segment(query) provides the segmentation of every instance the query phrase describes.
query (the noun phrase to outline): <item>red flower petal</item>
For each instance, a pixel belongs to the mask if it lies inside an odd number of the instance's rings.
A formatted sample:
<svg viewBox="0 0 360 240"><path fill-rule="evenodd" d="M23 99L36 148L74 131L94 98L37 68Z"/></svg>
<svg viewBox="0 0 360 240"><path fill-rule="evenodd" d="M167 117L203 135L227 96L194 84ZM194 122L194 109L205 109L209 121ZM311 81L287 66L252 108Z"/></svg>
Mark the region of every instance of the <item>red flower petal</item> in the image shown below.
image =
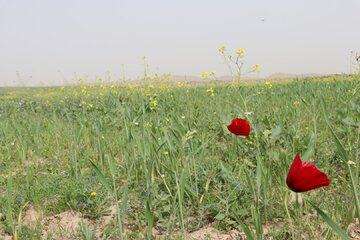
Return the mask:
<svg viewBox="0 0 360 240"><path fill-rule="evenodd" d="M326 174L317 169L313 163L309 162L302 162L302 161L298 152L289 170L287 177L286 182L289 188L295 192L304 192L315 189L321 187L330 185L330 181Z"/></svg>
<svg viewBox="0 0 360 240"><path fill-rule="evenodd" d="M227 126L228 130L232 133L236 135L245 136L249 136L250 132L250 126L249 122L243 119L239 118L236 118L232 120L231 124Z"/></svg>

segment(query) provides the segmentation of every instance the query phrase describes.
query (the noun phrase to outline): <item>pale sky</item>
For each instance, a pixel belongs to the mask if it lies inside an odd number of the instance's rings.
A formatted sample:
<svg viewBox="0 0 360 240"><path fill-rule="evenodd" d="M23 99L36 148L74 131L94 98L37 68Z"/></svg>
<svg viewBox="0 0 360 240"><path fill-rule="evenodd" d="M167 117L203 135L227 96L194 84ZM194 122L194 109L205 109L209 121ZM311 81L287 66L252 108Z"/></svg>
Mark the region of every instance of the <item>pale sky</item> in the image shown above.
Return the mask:
<svg viewBox="0 0 360 240"><path fill-rule="evenodd" d="M114 81L123 77L136 78L143 74L142 56L146 56L151 72L170 73L177 75L193 75L200 76L201 72L215 70L219 76L230 74L217 51L218 45L225 45L234 52L238 47L246 50L245 69L256 63L261 64L261 77L280 72L296 74L307 73L350 73L350 51L360 52L360 0L304 0L300 1L278 0L180 0L134 0L130 1L114 0L60 0L0 0L0 85L59 85L74 82L81 77L91 81L99 77L104 77L107 71Z"/></svg>

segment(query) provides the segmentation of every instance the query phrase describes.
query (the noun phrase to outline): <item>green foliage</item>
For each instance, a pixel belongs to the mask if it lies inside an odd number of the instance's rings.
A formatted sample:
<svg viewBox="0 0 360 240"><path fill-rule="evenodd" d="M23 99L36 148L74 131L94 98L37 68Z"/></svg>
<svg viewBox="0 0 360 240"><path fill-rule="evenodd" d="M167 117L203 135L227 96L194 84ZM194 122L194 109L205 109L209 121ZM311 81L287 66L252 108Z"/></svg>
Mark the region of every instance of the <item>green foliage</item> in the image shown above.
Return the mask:
<svg viewBox="0 0 360 240"><path fill-rule="evenodd" d="M303 194L304 198L311 200L332 219L345 229L351 220L347 206L354 206L347 163L351 169L353 182L357 184L359 175L359 137L360 107L359 80L339 77L320 79L309 79L283 83L260 84L222 85L210 86L214 89L213 96L206 92L207 87L161 86L89 86L82 84L77 87L4 90L0 92L0 206L6 218L0 225L8 234L15 234L14 224L18 224L24 214L24 205L28 203L42 210L49 216L71 209L81 212L85 218L100 220L111 206L116 206L116 218L105 227L103 236L111 239L152 237L155 231L171 238L185 238L186 234L209 224L225 231L235 228L244 231L249 239L259 239L265 234L283 239L291 236L295 239L306 236L310 239L335 238L321 219L311 215L313 207L305 203L302 207L288 200L291 191L286 188L285 180L288 169L297 152L301 152L307 161L313 161L320 169L328 174L332 182L330 187ZM234 116L250 120L252 131L248 138L237 137L227 131L226 126ZM15 229L20 236L39 235L39 230L24 226ZM93 229L82 222L81 233L88 239L93 239ZM276 221L283 222L286 227L265 231L266 226ZM321 111L321 97L326 103L328 122Z"/></svg>

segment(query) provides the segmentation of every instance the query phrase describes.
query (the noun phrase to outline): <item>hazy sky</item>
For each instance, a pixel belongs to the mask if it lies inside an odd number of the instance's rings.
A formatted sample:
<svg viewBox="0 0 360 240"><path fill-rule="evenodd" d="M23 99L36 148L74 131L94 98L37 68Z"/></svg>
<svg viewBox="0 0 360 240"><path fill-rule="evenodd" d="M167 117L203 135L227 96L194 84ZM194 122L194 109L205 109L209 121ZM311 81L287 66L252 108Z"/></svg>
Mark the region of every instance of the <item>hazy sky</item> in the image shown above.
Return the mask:
<svg viewBox="0 0 360 240"><path fill-rule="evenodd" d="M304 0L300 1L278 0L229 0L225 1L213 0L188 0L176 1L154 0L150 1L140 0L125 1L105 0L59 0L0 0L0 85L29 85L42 83L50 85L74 82L77 78L84 77L90 80L101 77L108 71L113 79L120 79L124 73L126 78L135 78L141 76L143 72L142 56L146 56L152 72L165 73L171 72L175 75L199 75L204 71L217 70L218 75L227 75L228 71L217 51L217 47L223 44L234 51L238 48L246 49L246 68L255 63L261 64L261 77L280 72L293 73L350 73L350 51L360 52L360 0Z"/></svg>

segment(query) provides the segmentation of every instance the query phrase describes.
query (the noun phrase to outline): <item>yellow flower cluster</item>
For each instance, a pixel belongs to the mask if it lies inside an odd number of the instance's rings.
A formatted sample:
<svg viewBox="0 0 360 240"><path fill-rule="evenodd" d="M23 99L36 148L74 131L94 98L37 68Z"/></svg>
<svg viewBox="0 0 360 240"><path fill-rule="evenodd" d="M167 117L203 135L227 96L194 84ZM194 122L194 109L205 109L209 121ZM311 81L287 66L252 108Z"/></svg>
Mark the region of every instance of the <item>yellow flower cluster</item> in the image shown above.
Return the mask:
<svg viewBox="0 0 360 240"><path fill-rule="evenodd" d="M209 75L209 73L207 72L202 72L201 75L203 78L207 78Z"/></svg>
<svg viewBox="0 0 360 240"><path fill-rule="evenodd" d="M269 89L273 88L272 87L272 83L270 81L266 81L265 83L265 87Z"/></svg>
<svg viewBox="0 0 360 240"><path fill-rule="evenodd" d="M209 93L211 97L214 97L215 96L215 92L213 88L211 87L205 91Z"/></svg>
<svg viewBox="0 0 360 240"><path fill-rule="evenodd" d="M245 50L241 48L239 48L236 50L236 54L241 58L244 58L245 56Z"/></svg>
<svg viewBox="0 0 360 240"><path fill-rule="evenodd" d="M294 101L293 104L295 106L299 105L301 103L298 101Z"/></svg>
<svg viewBox="0 0 360 240"><path fill-rule="evenodd" d="M226 48L224 45L220 45L218 48L218 50L221 54L225 54L223 53L228 50Z"/></svg>
<svg viewBox="0 0 360 240"><path fill-rule="evenodd" d="M150 98L150 110L152 111L156 110L157 106L158 106L158 102L155 98L151 97Z"/></svg>
<svg viewBox="0 0 360 240"><path fill-rule="evenodd" d="M260 64L254 64L253 67L253 71L258 72L260 72Z"/></svg>
<svg viewBox="0 0 360 240"><path fill-rule="evenodd" d="M205 71L201 73L201 77L205 79L206 79L210 76L214 78L215 78L215 76L217 72L216 70L212 70L209 75L209 72Z"/></svg>
<svg viewBox="0 0 360 240"><path fill-rule="evenodd" d="M246 53L244 52L246 51L242 48L238 48L236 51L236 54L239 55Z"/></svg>

